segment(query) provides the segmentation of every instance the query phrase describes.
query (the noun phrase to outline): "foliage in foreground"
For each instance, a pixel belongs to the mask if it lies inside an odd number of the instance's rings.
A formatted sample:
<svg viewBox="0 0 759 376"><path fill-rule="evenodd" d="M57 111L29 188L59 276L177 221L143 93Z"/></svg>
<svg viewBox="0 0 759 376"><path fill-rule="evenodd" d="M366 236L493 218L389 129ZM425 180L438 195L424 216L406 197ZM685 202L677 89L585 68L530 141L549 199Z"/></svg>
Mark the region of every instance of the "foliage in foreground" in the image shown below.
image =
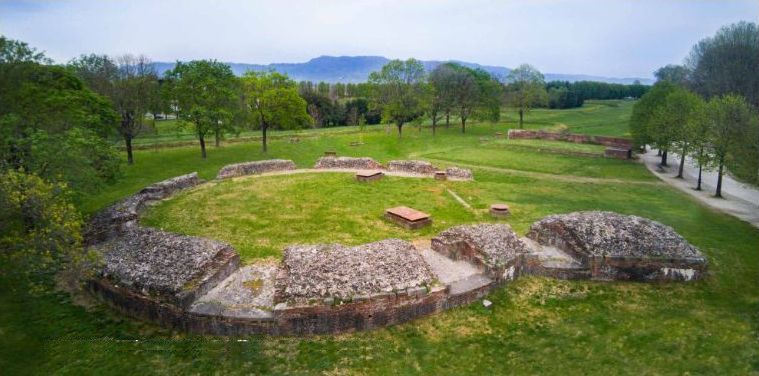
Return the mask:
<svg viewBox="0 0 759 376"><path fill-rule="evenodd" d="M37 289L51 284L55 273L71 269L82 272L84 263L94 261L82 248L82 217L69 200L70 192L64 183L52 184L35 175L10 170L0 174L0 272L4 277L29 283Z"/></svg>

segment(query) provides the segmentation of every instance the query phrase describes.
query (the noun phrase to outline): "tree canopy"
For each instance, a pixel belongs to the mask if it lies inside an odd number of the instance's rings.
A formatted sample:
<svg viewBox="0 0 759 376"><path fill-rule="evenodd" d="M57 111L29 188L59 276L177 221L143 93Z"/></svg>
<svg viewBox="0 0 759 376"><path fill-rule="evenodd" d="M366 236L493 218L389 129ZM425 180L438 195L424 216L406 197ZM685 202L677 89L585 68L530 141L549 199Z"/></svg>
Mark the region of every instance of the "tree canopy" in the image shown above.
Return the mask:
<svg viewBox="0 0 759 376"><path fill-rule="evenodd" d="M759 28L756 23L738 22L721 28L713 37L705 38L693 47L686 63L690 72L690 83L695 91L708 98L728 94L739 94L755 107L759 107L759 51Z"/></svg>
<svg viewBox="0 0 759 376"><path fill-rule="evenodd" d="M393 60L383 66L380 71L371 73L369 77L369 82L372 86L372 94L373 104L381 110L383 119L396 125L400 136L404 124L417 120L424 114L425 106L425 96L427 92L425 85L426 76L423 64L419 60L409 59L405 61Z"/></svg>
<svg viewBox="0 0 759 376"><path fill-rule="evenodd" d="M507 79L507 102L511 107L516 108L519 114L519 128L523 128L523 121L524 113L528 112L532 108L548 102L547 93L545 87L544 76L535 68L527 64L523 64L509 72Z"/></svg>
<svg viewBox="0 0 759 376"><path fill-rule="evenodd" d="M217 136L217 140L224 131L234 130L232 121L239 108L238 82L231 69L228 65L212 60L196 60L186 63L178 62L173 70L167 72L169 98L178 109L178 115L181 120L192 125L200 144L202 158L206 158L205 138L211 131Z"/></svg>
<svg viewBox="0 0 759 376"><path fill-rule="evenodd" d="M262 143L263 151L267 152L267 132L268 128L283 129L297 129L310 125L312 120L307 111L307 103L299 94L295 83L285 75L273 72L247 72L243 78L243 94L246 106L254 127L262 130Z"/></svg>

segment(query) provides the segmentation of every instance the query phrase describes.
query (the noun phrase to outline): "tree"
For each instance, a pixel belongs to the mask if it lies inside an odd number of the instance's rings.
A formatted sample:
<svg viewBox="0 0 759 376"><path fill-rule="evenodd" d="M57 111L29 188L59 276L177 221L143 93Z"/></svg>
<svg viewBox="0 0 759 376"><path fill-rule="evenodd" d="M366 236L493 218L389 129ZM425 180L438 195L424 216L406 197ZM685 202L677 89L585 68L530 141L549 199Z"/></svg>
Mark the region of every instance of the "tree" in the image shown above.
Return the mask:
<svg viewBox="0 0 759 376"><path fill-rule="evenodd" d="M688 77L690 73L687 67L682 65L669 64L656 70L653 75L657 78L657 82L666 81L674 84L683 87L687 86L688 82Z"/></svg>
<svg viewBox="0 0 759 376"><path fill-rule="evenodd" d="M736 147L741 141L741 137L751 129L757 120L754 110L742 97L735 95L728 95L713 98L708 105L708 119L711 123L710 128L711 132L710 137L710 150L714 157L718 170L718 178L715 196L721 197L722 180L725 164L735 151Z"/></svg>
<svg viewBox="0 0 759 376"><path fill-rule="evenodd" d="M65 183L50 183L35 175L13 170L0 171L0 250L0 273L18 278L30 284L36 289L52 286L54 274L60 271L75 269L79 275L87 270L82 267L95 261L94 254L84 251L81 232L83 222L78 210L69 202L70 192Z"/></svg>
<svg viewBox="0 0 759 376"><path fill-rule="evenodd" d="M267 152L267 131L271 126L280 129L296 129L310 125L312 120L307 111L307 103L298 93L295 82L291 80L285 75L275 72L248 72L243 77L243 94L246 106L255 125L262 130L263 151Z"/></svg>
<svg viewBox="0 0 759 376"><path fill-rule="evenodd" d="M432 121L433 136L435 134L436 126L438 121L445 115L447 127L449 125L450 115L456 101L457 89L456 83L458 74L455 68L456 64L452 63L446 63L437 66L430 74L429 79L431 90L430 117Z"/></svg>
<svg viewBox="0 0 759 376"><path fill-rule="evenodd" d="M740 22L723 27L712 37L702 40L693 47L686 63L691 72L690 76L692 85L696 92L708 98L729 94L739 94L755 107L759 107L759 51L759 28L756 23Z"/></svg>
<svg viewBox="0 0 759 376"><path fill-rule="evenodd" d="M630 122L630 128L633 138L634 143L639 146L643 146L649 144L655 144L662 152L662 157L661 166L667 166L667 156L666 151L670 144L663 144L667 141L663 136L666 134L660 130L654 133L658 124L656 124L654 115L659 107L663 105L667 96L675 90L676 86L669 82L664 81L658 83L635 103Z"/></svg>
<svg viewBox="0 0 759 376"><path fill-rule="evenodd" d="M0 145L0 169L22 170L35 174L52 182L65 182L76 194L76 199L81 199L88 193L94 192L105 183L113 181L119 173L119 158L106 138L112 131L117 116L107 99L92 92L72 73L63 67L38 64L34 62L18 62L14 63L0 63Z"/></svg>
<svg viewBox="0 0 759 376"><path fill-rule="evenodd" d="M696 188L699 192L702 188L702 173L704 169L709 169L713 161L711 153L709 151L710 144L711 124L708 120L706 111L707 107L707 103L702 100L699 117L699 121L692 123L691 134L691 156L697 164L699 169Z"/></svg>
<svg viewBox="0 0 759 376"><path fill-rule="evenodd" d="M192 125L200 144L202 159L206 158L205 136L212 131L215 135L217 142L224 131L233 129L232 120L239 108L239 91L237 79L228 65L216 61L206 60L197 60L186 63L177 62L175 68L166 73L169 87L168 93L178 108L178 115L181 120Z"/></svg>
<svg viewBox="0 0 759 376"><path fill-rule="evenodd" d="M0 64L9 64L25 62L31 62L41 64L51 64L52 60L46 57L43 52L37 51L37 49L30 47L27 43L10 39L0 35Z"/></svg>
<svg viewBox="0 0 759 376"><path fill-rule="evenodd" d="M414 59L409 59L405 61L393 60L388 63L378 72L372 72L369 77L369 83L373 86L372 97L374 105L381 109L383 119L396 125L400 138L404 124L414 121L424 114L425 78L425 72L423 64L419 61Z"/></svg>
<svg viewBox="0 0 759 376"><path fill-rule="evenodd" d="M509 72L507 79L507 103L512 107L516 108L519 114L519 129L523 128L523 121L524 113L529 111L532 107L541 105L547 102L547 95L543 75L535 68L527 64L523 64Z"/></svg>
<svg viewBox="0 0 759 376"><path fill-rule="evenodd" d="M128 164L133 164L132 140L143 130L145 114L154 110L160 102L160 90L157 74L151 61L144 56L123 55L114 60L106 55L92 55L83 55L69 63L69 67L94 91L109 98L120 117L117 127L118 132L124 140L126 148Z"/></svg>
<svg viewBox="0 0 759 376"><path fill-rule="evenodd" d="M677 178L683 178L683 174L686 157L690 152L697 131L700 127L699 123L703 121L703 99L681 87L677 87L665 97L663 103L655 109L652 117L651 132L654 143L665 150L671 145L677 149L680 155L680 161Z"/></svg>

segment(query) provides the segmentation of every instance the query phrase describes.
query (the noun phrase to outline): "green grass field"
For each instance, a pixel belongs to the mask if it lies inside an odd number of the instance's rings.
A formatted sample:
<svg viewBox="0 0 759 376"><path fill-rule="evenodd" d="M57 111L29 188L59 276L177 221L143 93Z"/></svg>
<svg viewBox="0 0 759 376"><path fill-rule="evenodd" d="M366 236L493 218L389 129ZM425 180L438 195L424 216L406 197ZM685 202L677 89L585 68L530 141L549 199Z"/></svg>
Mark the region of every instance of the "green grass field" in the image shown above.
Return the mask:
<svg viewBox="0 0 759 376"><path fill-rule="evenodd" d="M712 210L652 177L637 162L565 155L545 149L579 150L572 144L497 140L492 135L506 130L507 124L476 124L463 134L456 128L444 129L434 138L409 126L402 139L380 128L361 134L314 135L291 145L284 139L273 141L268 155L261 154L259 143L237 143L209 149L209 160L201 161L197 147L137 151L135 166L126 167L121 182L86 202L89 213L156 181L194 170L211 179L222 165L239 161L272 158L291 158L301 167L310 167L325 150L334 149L341 155L370 156L382 161L405 158L428 158L438 165L474 165L475 182L438 182L430 179L390 178L370 184L355 184L350 174L329 173L243 178L213 183L179 195L153 208L143 222L173 230L231 241L247 261L262 257L276 257L291 239L356 243L392 236L410 239L430 236L448 225L491 220L481 212L491 203L503 201L512 205L513 215L507 221L522 235L533 221L551 213L597 209L644 216L671 226L708 256L710 273L703 282L666 284L575 282L530 277L518 280L490 294L492 310L475 304L385 329L337 336L217 338L174 333L153 325L128 319L98 304L78 305L66 294L29 295L0 280L0 368L6 373L110 374L114 373L237 374L634 374L759 374L759 231L744 222ZM629 117L630 105L625 101L615 105L593 104L580 110L548 111L541 115L549 128L555 118L572 131L613 135L626 134L626 128L613 120ZM429 210L437 219L434 227L416 234L387 224L379 217L383 208L400 203ZM476 209L469 211L452 199L445 189L452 189ZM349 143L360 138L365 144L353 148ZM610 121L593 120L593 112Z"/></svg>

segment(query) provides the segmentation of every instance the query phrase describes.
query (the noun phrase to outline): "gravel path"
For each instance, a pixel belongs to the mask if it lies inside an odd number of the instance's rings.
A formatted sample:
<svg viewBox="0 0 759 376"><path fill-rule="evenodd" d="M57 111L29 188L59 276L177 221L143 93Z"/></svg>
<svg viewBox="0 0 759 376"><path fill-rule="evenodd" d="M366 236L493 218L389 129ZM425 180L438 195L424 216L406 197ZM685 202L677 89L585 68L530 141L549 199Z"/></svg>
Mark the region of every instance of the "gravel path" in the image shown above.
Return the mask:
<svg viewBox="0 0 759 376"><path fill-rule="evenodd" d="M698 167L687 161L684 170L684 179L675 178L679 167L679 157L675 154L671 154L668 159L669 166L662 169L659 165L661 158L656 155L656 150L649 150L644 154L640 155L640 159L651 172L666 183L686 193L712 208L734 216L759 228L759 189L747 185L739 182L727 175L723 175L723 182L722 191L724 198L716 198L714 195L717 178L717 173L713 171L704 171L702 181L702 192L694 189L697 183Z"/></svg>

